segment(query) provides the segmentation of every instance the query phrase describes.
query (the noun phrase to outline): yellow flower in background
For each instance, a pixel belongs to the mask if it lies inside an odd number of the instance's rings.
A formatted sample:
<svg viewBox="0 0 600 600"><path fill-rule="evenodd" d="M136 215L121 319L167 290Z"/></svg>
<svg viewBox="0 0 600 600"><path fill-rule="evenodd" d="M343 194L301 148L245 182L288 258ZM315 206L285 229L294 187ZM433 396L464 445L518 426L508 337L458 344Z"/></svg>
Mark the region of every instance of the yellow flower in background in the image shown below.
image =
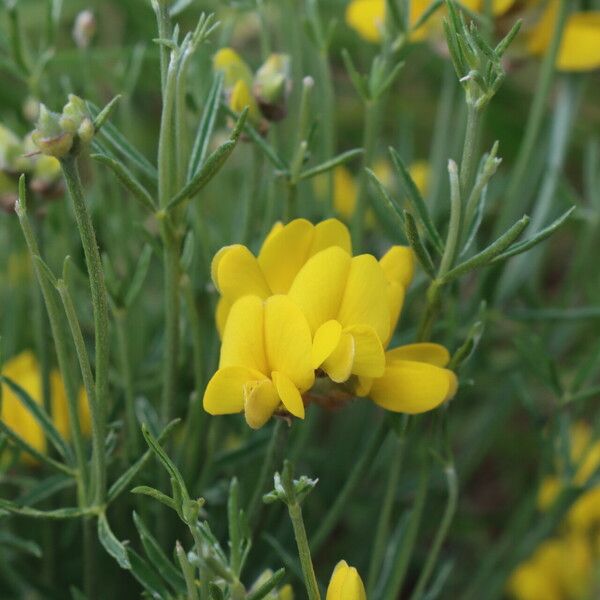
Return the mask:
<svg viewBox="0 0 600 600"><path fill-rule="evenodd" d="M530 558L519 566L510 577L507 588L510 595L518 600L585 600L589 598L594 571L594 564L600 557L594 550L593 545L588 537L577 534L570 533L557 538L553 538L542 543Z"/></svg>
<svg viewBox="0 0 600 600"><path fill-rule="evenodd" d="M351 0L347 7L345 17L346 23L360 35L365 40L374 43L381 42L385 24L386 8L386 0ZM430 32L440 26L443 10L439 10L425 23L411 31L410 38L411 42L419 42L426 38ZM412 29L432 4L434 0L412 0L408 3L410 10L410 25ZM516 0L493 0L492 6L494 14L498 16L503 14L511 8ZM485 0L462 0L461 4L472 11L483 11L485 7Z"/></svg>
<svg viewBox="0 0 600 600"><path fill-rule="evenodd" d="M3 422L18 434L35 449L41 452L46 452L47 445L43 431L37 422L23 406L15 394L8 385L2 383L2 402L1 417ZM39 404L42 405L42 388L41 373L36 359L32 352L25 351L6 362L2 370L3 374L24 389L31 398ZM53 370L50 374L50 382L52 417L55 426L61 435L68 440L70 435L66 394L63 381L58 370ZM92 428L87 400L85 393L82 389L79 395L79 412L82 432L88 436Z"/></svg>
<svg viewBox="0 0 600 600"><path fill-rule="evenodd" d="M265 301L256 296L246 296L236 301L231 309L224 332L221 350L219 368L209 382L204 395L204 409L212 415L244 412L248 426L259 429L281 407L294 416L304 418L304 405L301 395L311 387L314 381L314 372L310 364L311 342L310 330L306 319L298 307L285 295L273 295Z"/></svg>
<svg viewBox="0 0 600 600"><path fill-rule="evenodd" d="M572 12L567 18L560 47L558 53L556 67L562 71L586 71L600 68L600 11ZM538 56L543 56L550 46L558 12L558 0L550 0L539 19L529 34L527 45L529 52Z"/></svg>
<svg viewBox="0 0 600 600"><path fill-rule="evenodd" d="M264 242L256 258L247 247L238 244L224 247L213 258L211 269L213 283L221 295L217 308L216 318L218 330L222 334L231 307L236 300L246 295L252 294L264 299L274 294L284 294L288 292L294 279L307 260L318 252L331 246L338 246L350 254L351 250L350 234L346 226L336 219L330 219L315 225L304 219L297 219L285 225L278 223L274 226Z"/></svg>
<svg viewBox="0 0 600 600"><path fill-rule="evenodd" d="M348 565L346 561L342 560L336 566L331 577L326 596L326 600L366 600L366 595L365 588L357 569Z"/></svg>

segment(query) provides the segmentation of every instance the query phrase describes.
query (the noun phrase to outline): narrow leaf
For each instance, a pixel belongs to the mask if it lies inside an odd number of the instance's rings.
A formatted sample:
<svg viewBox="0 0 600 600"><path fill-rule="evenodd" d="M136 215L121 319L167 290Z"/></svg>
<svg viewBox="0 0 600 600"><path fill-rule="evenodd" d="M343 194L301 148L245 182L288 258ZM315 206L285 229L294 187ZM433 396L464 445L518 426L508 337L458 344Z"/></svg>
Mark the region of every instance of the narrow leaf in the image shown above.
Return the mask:
<svg viewBox="0 0 600 600"><path fill-rule="evenodd" d="M140 205L143 208L151 213L156 212L156 207L153 199L149 192L145 188L122 163L105 154L92 154L91 158L106 165L111 169L122 185L130 191L134 198Z"/></svg>
<svg viewBox="0 0 600 600"><path fill-rule="evenodd" d="M174 500L162 492L156 489L149 486L138 486L132 489L130 493L145 495L151 497L177 512L178 508Z"/></svg>
<svg viewBox="0 0 600 600"><path fill-rule="evenodd" d="M257 589L247 595L247 600L261 600L265 598L270 592L276 588L285 576L285 569L282 568L274 573L266 582Z"/></svg>
<svg viewBox="0 0 600 600"><path fill-rule="evenodd" d="M417 259L426 273L433 279L435 276L435 268L431 258L425 247L421 241L413 216L408 211L404 211L404 215L405 233L409 244L415 253Z"/></svg>
<svg viewBox="0 0 600 600"><path fill-rule="evenodd" d="M362 148L347 151L323 163L305 171L300 174L298 180L308 179L331 170L336 167L347 162L356 157L361 155L364 151Z"/></svg>
<svg viewBox="0 0 600 600"><path fill-rule="evenodd" d="M117 103L121 99L121 95L117 95L94 117L93 123L95 134L99 132L109 118Z"/></svg>
<svg viewBox="0 0 600 600"><path fill-rule="evenodd" d="M131 565L128 557L126 548L115 536L111 529L104 513L102 513L98 519L98 537L102 545L108 553L110 555L115 559L121 568L126 569L130 569Z"/></svg>
<svg viewBox="0 0 600 600"><path fill-rule="evenodd" d="M131 307L137 298L141 290L147 275L152 255L152 247L147 243L142 250L138 261L128 290L124 301L127 308Z"/></svg>

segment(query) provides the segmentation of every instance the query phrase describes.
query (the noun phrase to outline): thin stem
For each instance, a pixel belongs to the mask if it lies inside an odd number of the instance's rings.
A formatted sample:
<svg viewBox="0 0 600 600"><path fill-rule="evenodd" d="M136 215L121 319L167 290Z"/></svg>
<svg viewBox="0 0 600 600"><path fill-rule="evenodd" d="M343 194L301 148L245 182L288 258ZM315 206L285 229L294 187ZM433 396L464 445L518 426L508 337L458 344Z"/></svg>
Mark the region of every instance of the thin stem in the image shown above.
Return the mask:
<svg viewBox="0 0 600 600"><path fill-rule="evenodd" d="M106 479L106 471L104 441L106 435L104 426L106 418L97 400L94 381L85 343L72 299L64 281L58 280L57 289L61 298L75 347L90 410L92 433L92 470L96 496L98 498L98 487L104 487Z"/></svg>
<svg viewBox="0 0 600 600"><path fill-rule="evenodd" d="M116 328L120 367L124 393L126 434L128 454L130 458L137 457L140 451L139 444L139 430L135 413L135 397L133 377L127 329L127 313L125 308L117 308L114 313Z"/></svg>
<svg viewBox="0 0 600 600"><path fill-rule="evenodd" d="M170 3L163 0L153 0L153 5L156 15L157 21L158 35L160 39L168 39L171 35L171 21L169 11ZM163 44L159 45L160 59L161 81L161 89L165 90L169 58L169 48Z"/></svg>
<svg viewBox="0 0 600 600"><path fill-rule="evenodd" d="M97 417L102 420L96 424L99 432L104 432L106 419L109 364L109 322L107 294L100 255L91 219L84 199L82 187L75 157L68 156L61 161L64 176L73 204L76 219L84 251L88 271L94 318L95 342L95 366L96 370L95 391L98 407ZM101 479L95 482L96 503L101 504L104 498L105 490L105 473L101 473Z"/></svg>
<svg viewBox="0 0 600 600"><path fill-rule="evenodd" d="M83 552L84 572L83 577L86 596L89 600L95 600L99 597L97 593L98 589L96 573L97 569L96 542L96 520L92 517L86 517L83 521Z"/></svg>
<svg viewBox="0 0 600 600"><path fill-rule="evenodd" d="M551 44L545 54L531 108L529 113L524 136L517 157L504 197L504 206L495 228L495 234L505 230L515 218L515 214L521 209L523 200L520 192L527 174L535 146L539 136L546 109L546 104L554 77L556 60L562 39L565 24L568 12L569 0L560 0L557 12Z"/></svg>
<svg viewBox="0 0 600 600"><path fill-rule="evenodd" d="M277 419L272 431L271 438L266 452L263 458L261 470L256 482L255 488L250 502L248 506L247 515L248 522L252 524L255 518L268 482L272 473L278 448L282 445L285 424L283 420Z"/></svg>
<svg viewBox="0 0 600 600"><path fill-rule="evenodd" d="M300 505L296 501L288 505L288 511L292 524L304 578L307 594L309 600L319 600L321 598L311 558L311 554L305 528Z"/></svg>
<svg viewBox="0 0 600 600"><path fill-rule="evenodd" d="M410 518L399 549L391 572L392 576L383 595L383 600L396 600L400 594L408 568L415 544L427 495L429 476L429 462L426 458L423 465L422 464L417 494L411 512Z"/></svg>
<svg viewBox="0 0 600 600"><path fill-rule="evenodd" d="M380 574L390 530L390 522L399 480L401 467L404 458L405 442L405 433L403 432L401 436L395 439L395 446L392 458L390 462L385 495L382 503L372 550L368 574L367 583L368 595L372 596Z"/></svg>
<svg viewBox="0 0 600 600"><path fill-rule="evenodd" d="M176 545L176 553L186 585L187 596L187 600L198 600L198 590L196 585L194 569L190 563L184 550L180 543L177 540Z"/></svg>
<svg viewBox="0 0 600 600"><path fill-rule="evenodd" d="M365 122L363 134L363 146L364 150L355 207L351 223L351 231L354 245L357 251L360 251L363 243L365 220L368 204L367 198L369 178L365 169L372 166L376 144L377 131L379 120L379 114L381 103L379 99L367 101L365 107Z"/></svg>
<svg viewBox="0 0 600 600"><path fill-rule="evenodd" d="M77 467L78 499L79 506L83 507L87 500L89 477L83 435L81 430L78 412L78 389L75 378L69 350L68 334L55 293L50 283L42 273L38 262L34 260L34 271L42 292L47 311L59 366L65 387L70 430L74 448ZM39 256L39 249L23 203L25 198L20 198L16 210L23 233L30 255L34 259Z"/></svg>
<svg viewBox="0 0 600 600"><path fill-rule="evenodd" d="M365 472L371 465L388 433L389 429L386 422L380 421L368 442L366 447L362 453L360 459L356 461L352 470L346 480L344 485L330 509L322 520L318 529L312 540L311 546L312 552L317 552L325 541L341 517L346 503L357 486L362 479Z"/></svg>
<svg viewBox="0 0 600 600"><path fill-rule="evenodd" d="M460 190L463 197L468 197L468 191L472 181L477 159L477 151L480 120L480 111L473 104L469 103L467 107L467 123L460 169Z"/></svg>
<svg viewBox="0 0 600 600"><path fill-rule="evenodd" d="M453 520L456 510L459 490L457 477L455 468L453 463L449 463L445 467L444 471L446 479L448 492L448 497L443 517L426 560L425 565L420 575L416 586L410 600L420 600L425 592L428 583L435 567L439 553L448 533L449 528Z"/></svg>
<svg viewBox="0 0 600 600"><path fill-rule="evenodd" d="M441 277L447 273L453 265L456 258L461 229L462 206L461 195L461 188L459 184L457 167L453 160L449 160L448 169L450 180L451 202L450 218L447 237L445 246L439 269L438 276Z"/></svg>

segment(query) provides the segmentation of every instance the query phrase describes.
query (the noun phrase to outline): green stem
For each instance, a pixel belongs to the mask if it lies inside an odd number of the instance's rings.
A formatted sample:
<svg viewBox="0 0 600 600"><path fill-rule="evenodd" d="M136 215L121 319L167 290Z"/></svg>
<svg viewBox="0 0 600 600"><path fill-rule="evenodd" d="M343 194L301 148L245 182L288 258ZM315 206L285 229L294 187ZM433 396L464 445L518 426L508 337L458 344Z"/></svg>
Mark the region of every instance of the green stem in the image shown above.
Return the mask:
<svg viewBox="0 0 600 600"><path fill-rule="evenodd" d="M125 408L125 416L127 447L129 458L137 457L140 451L139 442L139 430L135 413L135 396L132 367L131 363L127 327L127 313L125 308L117 308L114 312L116 327L118 349L123 385Z"/></svg>
<svg viewBox="0 0 600 600"><path fill-rule="evenodd" d="M87 501L89 479L84 440L81 430L78 411L78 389L69 350L68 333L66 329L59 304L51 284L42 273L38 262L34 259L34 271L42 292L47 311L59 366L65 387L70 431L73 442L78 472L77 480L78 488L78 502L80 507L84 507ZM24 198L21 197L16 210L31 258L39 257L39 249L30 223L27 216L24 204Z"/></svg>
<svg viewBox="0 0 600 600"><path fill-rule="evenodd" d="M556 60L562 39L569 6L569 0L560 0L555 22L551 44L544 56L539 78L527 122L525 132L509 182L504 195L504 206L496 225L495 232L496 236L507 228L514 220L522 210L523 199L521 192L528 170L536 143L538 139L546 110L546 104L554 77Z"/></svg>
<svg viewBox="0 0 600 600"><path fill-rule="evenodd" d="M96 543L96 520L92 517L86 517L83 521L83 537L84 545L83 549L84 573L83 575L86 598L90 600L95 600L98 598L97 589L97 578L96 574L97 568Z"/></svg>
<svg viewBox="0 0 600 600"><path fill-rule="evenodd" d="M70 156L62 159L61 164L68 190L72 200L76 219L84 251L88 271L94 318L95 344L95 366L96 372L95 391L98 408L97 416L102 419L100 423L94 424L99 432L104 432L107 409L108 376L109 370L109 323L107 294L100 255L91 219L84 199L82 187L75 157ZM100 480L95 482L96 504L101 504L104 498L105 490L105 472Z"/></svg>
<svg viewBox="0 0 600 600"><path fill-rule="evenodd" d="M399 480L401 467L403 461L405 448L405 431L401 436L395 439L395 445L394 452L389 467L389 471L384 499L380 509L380 513L373 545L367 580L367 585L368 595L372 596L380 574L390 530L390 522Z"/></svg>
<svg viewBox="0 0 600 600"><path fill-rule="evenodd" d="M429 476L429 462L426 458L424 464L422 465L417 493L412 509L406 532L405 532L391 572L392 574L390 580L383 596L383 600L396 600L400 595L413 551L415 544L427 495Z"/></svg>
<svg viewBox="0 0 600 600"><path fill-rule="evenodd" d="M445 275L452 267L456 258L461 229L462 206L461 195L461 189L459 184L457 168L454 161L449 161L448 170L450 178L451 202L450 218L446 242L438 273L438 277Z"/></svg>
<svg viewBox="0 0 600 600"><path fill-rule="evenodd" d="M427 557L425 565L420 575L416 586L410 600L419 600L422 598L434 569L439 553L448 533L449 528L453 520L456 511L459 488L454 463L447 464L444 469L448 491L448 497L443 517Z"/></svg>
<svg viewBox="0 0 600 600"><path fill-rule="evenodd" d="M473 104L469 103L467 107L467 122L463 149L460 170L460 191L462 196L466 198L472 181L477 159L477 152L479 129L481 118L481 112Z"/></svg>
<svg viewBox="0 0 600 600"><path fill-rule="evenodd" d="M262 499L268 481L270 480L278 450L282 444L285 431L285 423L282 419L277 419L272 431L271 438L265 454L262 461L262 465L247 512L247 520L252 525L261 504Z"/></svg>
<svg viewBox="0 0 600 600"><path fill-rule="evenodd" d="M57 289L61 298L75 347L90 410L92 433L92 469L96 498L104 498L98 494L98 489L104 489L106 480L106 470L104 440L106 435L105 427L106 415L97 400L93 377L86 348L73 301L64 281L58 280Z"/></svg>
<svg viewBox="0 0 600 600"><path fill-rule="evenodd" d="M344 485L333 504L325 516L321 521L320 525L312 539L311 548L313 552L317 552L325 541L341 517L346 503L363 477L366 471L371 465L388 433L389 429L387 424L383 419L377 426L361 455L360 459L356 461L352 470L346 480Z"/></svg>
<svg viewBox="0 0 600 600"><path fill-rule="evenodd" d="M351 223L351 232L355 248L357 252L361 250L363 244L365 220L368 204L367 196L369 179L365 169L371 167L373 162L379 119L379 113L381 105L380 100L367 100L365 107L365 121L363 135L363 146L364 150L355 207Z"/></svg>
<svg viewBox="0 0 600 600"><path fill-rule="evenodd" d="M291 519L303 574L308 597L308 600L320 600L320 594L313 566L312 559L303 519L300 505L296 501L288 505L288 512Z"/></svg>
<svg viewBox="0 0 600 600"><path fill-rule="evenodd" d="M157 20L158 35L160 39L168 39L171 35L171 21L169 11L170 3L164 0L152 0ZM160 60L161 82L161 89L164 90L166 85L167 73L169 61L169 48L163 44L159 44Z"/></svg>

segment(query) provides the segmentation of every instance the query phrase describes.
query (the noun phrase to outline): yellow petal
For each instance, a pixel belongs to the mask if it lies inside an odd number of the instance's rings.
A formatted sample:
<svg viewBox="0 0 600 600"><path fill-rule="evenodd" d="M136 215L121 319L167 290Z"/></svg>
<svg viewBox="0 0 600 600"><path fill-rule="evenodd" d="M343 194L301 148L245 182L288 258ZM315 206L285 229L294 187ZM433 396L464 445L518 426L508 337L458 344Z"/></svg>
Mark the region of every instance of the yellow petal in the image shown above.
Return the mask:
<svg viewBox="0 0 600 600"><path fill-rule="evenodd" d="M266 377L259 372L242 366L230 366L218 369L209 382L205 390L203 402L204 408L208 413L213 415L232 414L240 412L244 409L244 388L247 383L253 381L260 381Z"/></svg>
<svg viewBox="0 0 600 600"><path fill-rule="evenodd" d="M391 282L395 282L407 288L412 280L414 274L415 262L414 253L410 247L400 246L392 246L380 260L380 264L387 280Z"/></svg>
<svg viewBox="0 0 600 600"><path fill-rule="evenodd" d="M219 367L241 366L256 370L266 375L270 372L266 358L264 337L265 335L264 302L256 296L247 296L236 301L231 308L224 332L222 343Z"/></svg>
<svg viewBox="0 0 600 600"><path fill-rule="evenodd" d="M269 298L265 304L264 331L267 362L270 371L277 371L291 379L294 385L303 392L312 386L314 379L314 373L311 362L312 354L312 341L310 329L307 320L301 311L289 297L281 295L276 295Z"/></svg>
<svg viewBox="0 0 600 600"><path fill-rule="evenodd" d="M271 229L265 238L263 242L263 246L269 243L270 239L283 229L284 225L281 221L277 221L272 227Z"/></svg>
<svg viewBox="0 0 600 600"><path fill-rule="evenodd" d="M224 72L224 85L226 89L233 87L238 80L243 80L247 85L251 85L253 77L251 70L237 52L231 48L226 47L217 51L213 57L213 66L216 71Z"/></svg>
<svg viewBox="0 0 600 600"><path fill-rule="evenodd" d="M304 219L296 219L270 235L262 246L258 258L258 262L273 293L276 294L288 292L293 281L299 271L306 261L313 239L314 226L308 221Z"/></svg>
<svg viewBox="0 0 600 600"><path fill-rule="evenodd" d="M587 12L576 12L569 17L566 23L562 41L557 60L557 69L565 71L587 71L600 68L600 11L589 11Z"/></svg>
<svg viewBox="0 0 600 600"><path fill-rule="evenodd" d="M358 325L348 328L346 331L353 337L355 354L352 369L352 373L359 376L374 378L381 377L385 371L386 361L383 346L375 331L370 326Z"/></svg>
<svg viewBox="0 0 600 600"><path fill-rule="evenodd" d="M450 355L448 351L445 347L438 344L430 343L416 343L398 347L388 351L386 354L386 362L389 367L399 360L404 360L427 363L439 367L445 367L450 360Z"/></svg>
<svg viewBox="0 0 600 600"><path fill-rule="evenodd" d="M338 345L342 334L342 326L337 320L331 320L324 323L315 333L312 348L312 365L315 370L328 358Z"/></svg>
<svg viewBox="0 0 600 600"><path fill-rule="evenodd" d="M225 328L225 326L232 304L231 300L228 298L220 297L217 303L215 318L218 332L222 339Z"/></svg>
<svg viewBox="0 0 600 600"><path fill-rule="evenodd" d="M432 410L451 397L456 392L456 376L451 371L424 363L409 361L397 361L391 366L386 368L383 377L374 380L370 393L371 399L380 406L390 411L415 414Z"/></svg>
<svg viewBox="0 0 600 600"><path fill-rule="evenodd" d="M305 315L313 334L324 322L336 318L343 297L351 261L350 255L339 247L330 247L318 253L308 260L295 279L289 291L289 297L295 302Z"/></svg>
<svg viewBox="0 0 600 600"><path fill-rule="evenodd" d="M344 327L348 327L359 324L372 326L381 340L386 340L388 336L390 327L390 310L387 292L388 285L382 267L373 256L364 254L353 258L350 267L344 295L338 315L338 319Z"/></svg>
<svg viewBox="0 0 600 600"><path fill-rule="evenodd" d="M233 245L219 251L213 260L213 264L211 268L215 285L222 295L233 301L243 296L252 294L264 298L270 295L271 291L255 257L244 245Z"/></svg>
<svg viewBox="0 0 600 600"><path fill-rule="evenodd" d="M355 394L360 397L364 397L368 396L371 389L373 383L373 379L368 377L362 377L358 376L354 391Z"/></svg>
<svg viewBox="0 0 600 600"><path fill-rule="evenodd" d="M341 383L347 381L351 375L354 362L355 352L354 338L349 333L342 333L338 345L328 358L323 362L322 367L324 371L328 374L331 380L337 383Z"/></svg>
<svg viewBox="0 0 600 600"><path fill-rule="evenodd" d="M380 41L385 19L385 0L352 0L346 10L345 19L347 24L352 28L357 31L362 38L370 42L376 43Z"/></svg>
<svg viewBox="0 0 600 600"><path fill-rule="evenodd" d="M387 293L390 315L390 326L388 336L383 342L386 347L390 342L398 323L403 306L405 297L405 287L395 282L393 282L388 285Z"/></svg>
<svg viewBox="0 0 600 600"><path fill-rule="evenodd" d="M299 390L292 380L283 373L275 371L272 374L273 382L277 390L278 395L288 412L297 418L304 419L305 415L305 410L303 401Z"/></svg>
<svg viewBox="0 0 600 600"><path fill-rule="evenodd" d="M270 379L262 379L264 380L247 382L244 387L244 409L246 422L251 428L256 429L260 428L269 420L280 403L279 395L275 386Z"/></svg>
<svg viewBox="0 0 600 600"><path fill-rule="evenodd" d="M317 224L314 229L314 235L312 244L309 253L310 257L321 251L334 246L341 248L349 254L352 253L351 239L349 231L345 224L337 219L331 218Z"/></svg>
<svg viewBox="0 0 600 600"><path fill-rule="evenodd" d="M336 566L332 575L327 591L326 600L366 600L366 594L364 586L356 568L350 566L344 561L340 561Z"/></svg>

